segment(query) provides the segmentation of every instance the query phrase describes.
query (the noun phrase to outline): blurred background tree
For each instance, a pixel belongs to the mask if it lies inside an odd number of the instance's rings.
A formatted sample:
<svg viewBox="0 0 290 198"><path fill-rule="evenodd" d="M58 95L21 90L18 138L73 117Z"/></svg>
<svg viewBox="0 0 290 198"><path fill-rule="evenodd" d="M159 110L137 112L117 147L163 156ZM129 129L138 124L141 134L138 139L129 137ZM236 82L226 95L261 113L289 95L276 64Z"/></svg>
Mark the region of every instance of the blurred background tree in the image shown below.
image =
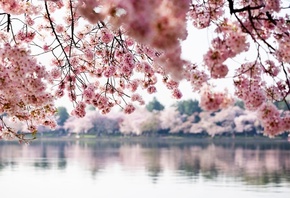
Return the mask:
<svg viewBox="0 0 290 198"><path fill-rule="evenodd" d="M158 101L156 97L154 97L152 101L151 101L146 105L146 109L150 112L155 111L153 110L158 111L162 111L164 109L164 105L163 105Z"/></svg>
<svg viewBox="0 0 290 198"><path fill-rule="evenodd" d="M59 126L63 126L66 121L69 117L69 115L66 108L61 106L62 107L58 107L57 110L57 116L56 114L57 118L57 123Z"/></svg>
<svg viewBox="0 0 290 198"><path fill-rule="evenodd" d="M185 114L189 116L193 114L194 113L198 113L202 112L202 110L199 105L199 101L197 100L187 99L189 100L186 100L180 101L175 104L174 105L180 113L181 115Z"/></svg>

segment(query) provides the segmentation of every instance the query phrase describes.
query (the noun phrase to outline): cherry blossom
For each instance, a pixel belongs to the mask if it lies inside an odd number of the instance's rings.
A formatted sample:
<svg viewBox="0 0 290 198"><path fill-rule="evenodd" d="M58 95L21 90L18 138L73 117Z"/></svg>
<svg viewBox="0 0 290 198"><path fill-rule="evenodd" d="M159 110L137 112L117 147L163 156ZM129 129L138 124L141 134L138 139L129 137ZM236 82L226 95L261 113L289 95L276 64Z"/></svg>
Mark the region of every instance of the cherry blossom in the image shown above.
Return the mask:
<svg viewBox="0 0 290 198"><path fill-rule="evenodd" d="M229 106L233 103L234 99L225 91L226 92L222 92L214 91L213 88L210 87L206 85L202 88L201 93L201 101L200 105L206 110L211 111L217 111L218 109L225 108Z"/></svg>
<svg viewBox="0 0 290 198"><path fill-rule="evenodd" d="M67 95L75 109L70 113L82 119L86 113L86 106L91 105L103 113L109 113L113 107L120 107L126 113L133 113L137 106L145 103L139 91L145 90L145 94L159 93L158 82L163 81L165 89L169 89L175 99L180 99L183 94L179 86L183 80L188 81L193 91L201 94L200 103L207 111L215 111L233 104L233 98L240 98L249 110L259 112L258 117L263 124L265 134L272 136L290 130L289 111L281 112L274 108L273 103L282 102L289 106L290 83L289 79L290 45L290 18L287 13L289 6L278 0L255 0L251 1L215 0L141 0L137 1L133 0L55 0L31 1L1 0L0 5L0 102L1 122L0 134L8 139L15 137L25 139L2 119L6 115L26 123L28 131L34 134L38 125L55 127L55 123L52 118L55 112L54 101ZM207 29L210 33L204 43L209 43L209 49L203 54L201 62L196 61L194 52L191 60L185 60L182 56L181 43L187 39L187 28ZM235 91L216 91L214 88L219 79L231 79ZM191 42L192 48L199 50L199 44Z"/></svg>

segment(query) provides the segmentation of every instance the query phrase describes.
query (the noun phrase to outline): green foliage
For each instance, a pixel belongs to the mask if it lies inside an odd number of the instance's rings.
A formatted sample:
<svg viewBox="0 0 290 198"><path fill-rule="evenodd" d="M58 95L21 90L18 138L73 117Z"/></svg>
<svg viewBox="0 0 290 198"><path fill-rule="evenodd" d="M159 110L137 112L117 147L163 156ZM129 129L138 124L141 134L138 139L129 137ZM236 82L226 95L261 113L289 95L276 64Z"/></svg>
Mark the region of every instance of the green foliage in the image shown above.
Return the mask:
<svg viewBox="0 0 290 198"><path fill-rule="evenodd" d="M176 103L174 106L176 106L178 111L179 111L181 115L185 114L189 116L193 114L194 113L200 113L202 110L199 105L199 102L196 100L188 99L190 100L184 100Z"/></svg>
<svg viewBox="0 0 290 198"><path fill-rule="evenodd" d="M237 106L241 108L241 109L245 109L244 102L242 100L238 100L235 102L235 106Z"/></svg>
<svg viewBox="0 0 290 198"><path fill-rule="evenodd" d="M59 126L63 126L66 121L69 117L69 115L66 108L64 107L58 107L57 110L57 123Z"/></svg>
<svg viewBox="0 0 290 198"><path fill-rule="evenodd" d="M146 105L146 109L150 112L154 111L153 110L157 111L161 111L165 108L164 107L156 98L155 96L153 99L153 100Z"/></svg>
<svg viewBox="0 0 290 198"><path fill-rule="evenodd" d="M278 109L286 111L289 110L289 106L290 106L288 102L289 101L284 100L286 101L282 101L276 102L274 103Z"/></svg>
<svg viewBox="0 0 290 198"><path fill-rule="evenodd" d="M88 108L89 111L96 111L96 107L95 107L92 105L91 104Z"/></svg>

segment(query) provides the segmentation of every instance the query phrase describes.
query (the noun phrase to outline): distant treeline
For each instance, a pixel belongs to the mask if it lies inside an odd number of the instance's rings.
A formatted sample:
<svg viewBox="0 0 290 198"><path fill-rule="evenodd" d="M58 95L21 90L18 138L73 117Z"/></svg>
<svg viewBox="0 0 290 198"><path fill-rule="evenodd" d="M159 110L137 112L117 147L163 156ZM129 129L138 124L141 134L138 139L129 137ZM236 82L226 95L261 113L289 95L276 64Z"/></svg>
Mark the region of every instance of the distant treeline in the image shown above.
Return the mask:
<svg viewBox="0 0 290 198"><path fill-rule="evenodd" d="M93 108L89 109L85 117L81 118L77 118L70 116L65 107L59 107L56 118L58 124L57 128L53 130L43 127L38 128L38 134L50 136L66 136L77 135L106 136L111 135L116 136L120 136L124 135L129 136L148 136L183 135L200 137L229 136L262 136L263 129L256 117L255 112L248 111L244 109L244 104L240 101L236 102L232 107L214 112L208 112L201 109L197 100L186 100L180 101L166 108L155 98L147 104L145 108L138 108L133 114L125 115L121 112L114 112L104 115L101 114ZM25 131L24 126L15 124L19 131ZM277 106L282 110L287 107L277 102ZM285 132L282 136L288 136Z"/></svg>

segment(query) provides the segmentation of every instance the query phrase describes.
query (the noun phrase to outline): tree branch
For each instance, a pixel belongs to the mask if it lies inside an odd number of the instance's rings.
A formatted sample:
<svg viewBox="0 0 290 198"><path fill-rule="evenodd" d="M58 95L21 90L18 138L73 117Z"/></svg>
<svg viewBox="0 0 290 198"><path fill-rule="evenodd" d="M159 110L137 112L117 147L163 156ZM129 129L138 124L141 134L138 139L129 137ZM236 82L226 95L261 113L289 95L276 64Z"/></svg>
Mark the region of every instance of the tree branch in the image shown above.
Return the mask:
<svg viewBox="0 0 290 198"><path fill-rule="evenodd" d="M249 5L242 8L236 9L234 8L234 4L233 0L228 0L230 12L230 14L241 12L253 10L255 10L265 7L265 5L263 4L258 6L254 6L252 7Z"/></svg>

